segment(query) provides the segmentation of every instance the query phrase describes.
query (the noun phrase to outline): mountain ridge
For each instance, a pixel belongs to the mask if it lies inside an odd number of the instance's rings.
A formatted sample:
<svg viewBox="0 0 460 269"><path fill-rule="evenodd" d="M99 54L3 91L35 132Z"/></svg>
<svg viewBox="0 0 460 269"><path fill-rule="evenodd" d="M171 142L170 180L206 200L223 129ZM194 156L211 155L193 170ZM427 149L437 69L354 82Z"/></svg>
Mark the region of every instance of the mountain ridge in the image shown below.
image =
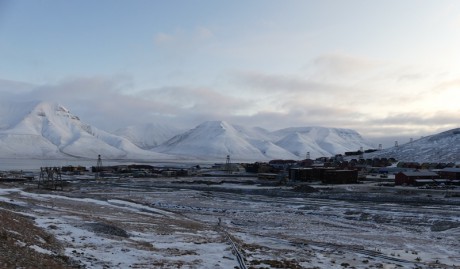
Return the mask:
<svg viewBox="0 0 460 269"><path fill-rule="evenodd" d="M53 102L28 101L30 102L6 103L0 102L0 158L88 158L93 159L100 155L107 159L154 160L206 160L223 159L229 154L233 160L250 161L266 161L272 159L305 159L308 155L312 158L328 157L348 151L356 151L360 149L376 148L354 130L342 128L312 127L291 127L273 131L269 131L260 127L249 127L232 124L224 121L206 121L189 130L185 131L165 125L149 124L138 126L129 126L112 133L104 131L86 123L64 106ZM460 157L460 127L452 130L426 137L398 147L364 155L368 157L393 157L400 160L457 161Z"/></svg>

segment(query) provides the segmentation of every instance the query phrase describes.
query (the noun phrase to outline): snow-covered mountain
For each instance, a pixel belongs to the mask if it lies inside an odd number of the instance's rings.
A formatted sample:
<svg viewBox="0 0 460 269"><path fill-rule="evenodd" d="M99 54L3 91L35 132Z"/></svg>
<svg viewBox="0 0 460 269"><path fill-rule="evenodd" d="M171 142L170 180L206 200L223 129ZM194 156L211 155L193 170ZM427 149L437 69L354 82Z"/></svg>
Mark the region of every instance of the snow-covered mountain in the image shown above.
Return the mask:
<svg viewBox="0 0 460 269"><path fill-rule="evenodd" d="M271 132L259 127L244 127L220 121L205 122L188 131L181 133L177 129L163 125L148 125L123 128L112 134L85 123L60 104L45 102L25 102L21 103L8 103L0 104L0 158L69 158L73 157L96 158L99 154L108 159L137 159L170 160L197 158L203 160L224 160L228 154L233 160L250 161L264 161L272 159L304 159L308 151L312 158L334 155L363 148L373 148L360 135L353 130L317 127L289 128Z"/></svg>
<svg viewBox="0 0 460 269"><path fill-rule="evenodd" d="M269 141L263 140L252 136L262 131L259 129L251 129L252 133L243 127L236 127L222 121L209 121L201 124L195 128L184 133L176 136L154 149L156 151L172 154L195 156L201 158L225 158L228 154L233 158L240 160L263 160L276 158L291 159L297 157Z"/></svg>
<svg viewBox="0 0 460 269"><path fill-rule="evenodd" d="M183 132L183 130L168 125L162 124L155 124L152 123L148 124L134 126L130 126L116 130L113 134L123 137L129 140L133 143L140 148L147 150L159 145L177 135Z"/></svg>
<svg viewBox="0 0 460 269"><path fill-rule="evenodd" d="M312 158L324 156L330 156L348 151L354 151L362 148L373 148L372 145L364 140L358 133L352 130L344 129L317 127L293 128L288 128L273 132L269 132L261 128L246 128L229 124L221 121L206 122L187 132L176 136L163 144L153 149L157 151L170 154L180 154L191 155L203 158L207 156L210 157L222 157L228 155L240 160L249 159L263 160L272 159L297 159L305 158L308 151Z"/></svg>
<svg viewBox="0 0 460 269"><path fill-rule="evenodd" d="M419 162L456 162L460 161L460 127L437 134L421 138L405 144L380 151L370 154L366 154L365 158L382 157L392 157L400 161Z"/></svg>
<svg viewBox="0 0 460 269"><path fill-rule="evenodd" d="M23 102L25 103L1 104L0 113L0 157L5 158L52 158L75 157L96 158L100 154L106 158L115 159L122 158L137 159L158 158L169 159L173 157L140 149L129 140L98 129L83 122L62 105L56 103L40 102Z"/></svg>
<svg viewBox="0 0 460 269"><path fill-rule="evenodd" d="M295 128L288 128L273 132L274 137L278 138L276 144L286 149L300 157L305 156L308 151L311 157L332 156L338 154L342 154L347 151L355 151L363 147L363 149L375 148L372 144L361 137L361 135L355 131L350 129L315 127L299 127Z"/></svg>

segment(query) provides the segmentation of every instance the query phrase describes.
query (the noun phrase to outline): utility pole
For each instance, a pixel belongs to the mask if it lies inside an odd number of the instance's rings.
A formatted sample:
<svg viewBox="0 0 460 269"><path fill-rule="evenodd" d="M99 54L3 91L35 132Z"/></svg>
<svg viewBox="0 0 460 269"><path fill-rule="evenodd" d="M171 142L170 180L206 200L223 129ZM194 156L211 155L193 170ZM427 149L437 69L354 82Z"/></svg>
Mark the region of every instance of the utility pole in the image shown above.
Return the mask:
<svg viewBox="0 0 460 269"><path fill-rule="evenodd" d="M227 155L226 159L226 163L225 168L228 174L229 173L230 175L231 171L231 166L230 155Z"/></svg>
<svg viewBox="0 0 460 269"><path fill-rule="evenodd" d="M102 172L102 164L101 155L98 155L97 165L96 166L96 170L95 179L100 179Z"/></svg>

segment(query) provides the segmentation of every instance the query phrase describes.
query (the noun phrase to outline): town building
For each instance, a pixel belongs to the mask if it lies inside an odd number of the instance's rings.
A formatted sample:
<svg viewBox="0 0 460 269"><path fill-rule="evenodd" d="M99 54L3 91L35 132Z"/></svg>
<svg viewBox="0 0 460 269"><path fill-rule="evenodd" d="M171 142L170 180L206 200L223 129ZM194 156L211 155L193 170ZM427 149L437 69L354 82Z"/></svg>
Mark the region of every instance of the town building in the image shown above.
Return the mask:
<svg viewBox="0 0 460 269"><path fill-rule="evenodd" d="M321 180L323 184L353 184L358 183L358 171L356 170L325 170L323 174L322 180Z"/></svg>
<svg viewBox="0 0 460 269"><path fill-rule="evenodd" d="M443 178L451 180L460 180L460 168L446 168L439 170L437 173Z"/></svg>
<svg viewBox="0 0 460 269"><path fill-rule="evenodd" d="M432 180L440 179L440 177L437 173L430 171L424 170L426 171L412 171L400 172L395 175L395 185L418 185L426 183L426 180Z"/></svg>

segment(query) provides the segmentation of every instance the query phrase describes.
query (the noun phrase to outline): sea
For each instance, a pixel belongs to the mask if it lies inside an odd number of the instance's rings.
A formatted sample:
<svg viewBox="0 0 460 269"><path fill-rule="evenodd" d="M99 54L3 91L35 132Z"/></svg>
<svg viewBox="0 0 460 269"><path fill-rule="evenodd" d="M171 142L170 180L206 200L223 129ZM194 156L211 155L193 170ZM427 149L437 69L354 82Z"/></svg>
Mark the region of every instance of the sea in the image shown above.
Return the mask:
<svg viewBox="0 0 460 269"><path fill-rule="evenodd" d="M52 167L75 166L82 166L89 169L93 166L97 166L97 159L27 159L14 159L0 158L0 171L29 171L33 172L40 171L40 167ZM102 166L122 165L137 164L143 164L164 167L174 167L183 168L190 167L197 164L204 165L209 163L199 163L175 161L131 160L124 160L102 159Z"/></svg>
<svg viewBox="0 0 460 269"><path fill-rule="evenodd" d="M70 160L60 159L8 159L0 158L0 171L14 171L18 170L29 171L39 171L41 167L51 167L74 166L80 166L89 167L97 165L97 160L83 159L74 159ZM104 163L104 165L110 165L105 163Z"/></svg>

